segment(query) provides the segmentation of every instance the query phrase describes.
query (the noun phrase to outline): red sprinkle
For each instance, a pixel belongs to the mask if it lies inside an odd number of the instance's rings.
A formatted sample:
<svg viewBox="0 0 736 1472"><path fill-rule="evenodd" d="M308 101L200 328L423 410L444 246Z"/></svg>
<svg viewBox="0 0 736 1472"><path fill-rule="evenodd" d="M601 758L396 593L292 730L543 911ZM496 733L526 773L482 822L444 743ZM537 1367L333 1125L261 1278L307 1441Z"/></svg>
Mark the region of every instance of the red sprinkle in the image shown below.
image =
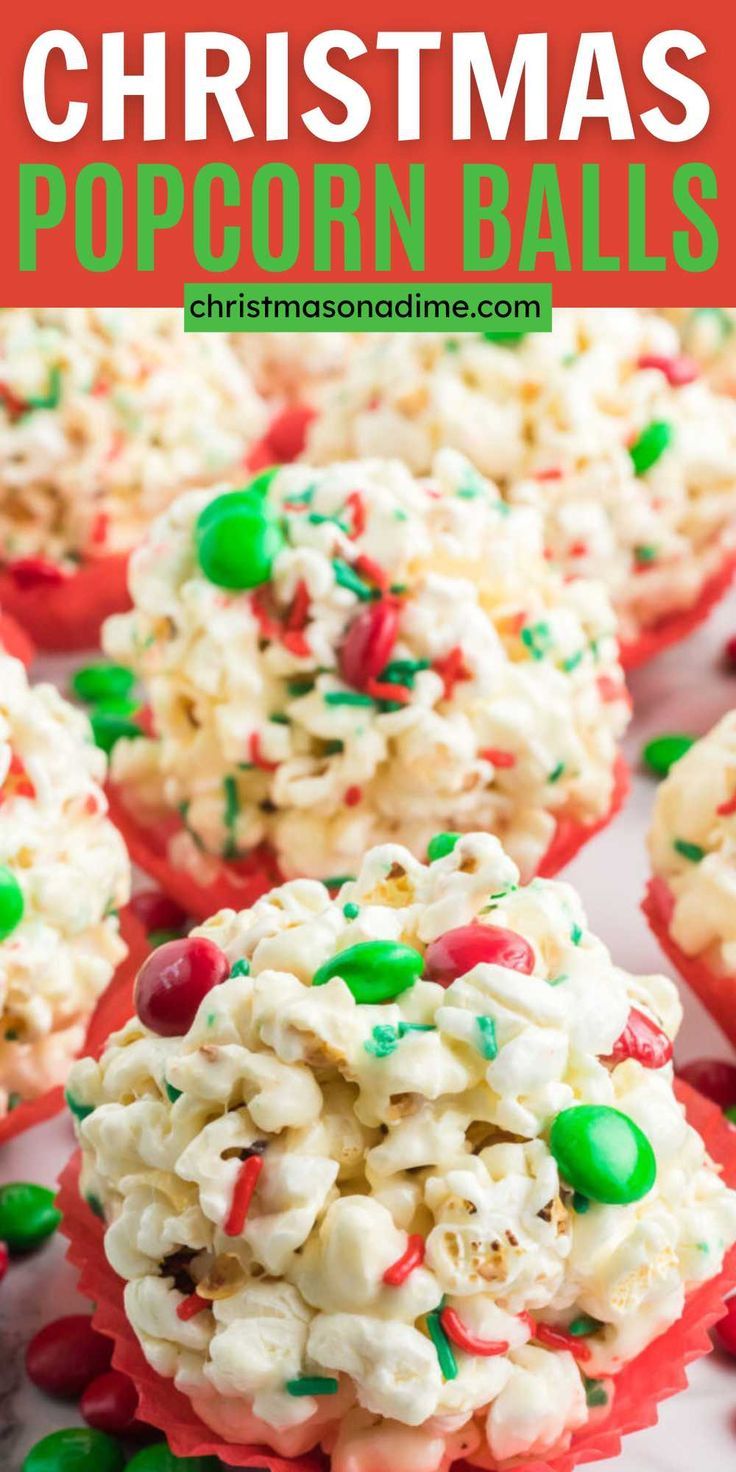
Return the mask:
<svg viewBox="0 0 736 1472"><path fill-rule="evenodd" d="M507 1353L510 1347L508 1341L492 1341L484 1339L472 1333L463 1323L456 1310L450 1307L445 1307L440 1314L440 1323L448 1338L459 1348L469 1354L488 1357Z"/></svg>
<svg viewBox="0 0 736 1472"><path fill-rule="evenodd" d="M654 354L641 355L636 366L641 369L657 369L662 372L670 385L674 387L683 386L695 380L699 375L698 365L691 359L685 355L669 356Z"/></svg>
<svg viewBox="0 0 736 1472"><path fill-rule="evenodd" d="M673 1055L673 1043L667 1035L653 1020L636 1008L631 1008L625 1028L615 1043L609 1058L616 1063L632 1058L648 1069L659 1069L671 1060Z"/></svg>
<svg viewBox="0 0 736 1472"><path fill-rule="evenodd" d="M578 1361L585 1362L591 1359L591 1349L585 1342L561 1329L556 1329L546 1324L540 1324L530 1319L531 1334L539 1343L553 1349L564 1349L569 1351Z"/></svg>
<svg viewBox="0 0 736 1472"><path fill-rule="evenodd" d="M348 495L345 505L350 514L352 524L351 539L355 539L363 534L366 524L366 512L364 499L360 492L354 491Z"/></svg>
<svg viewBox="0 0 736 1472"><path fill-rule="evenodd" d="M0 791L0 805L13 797L29 797L34 798L36 794L34 785L28 775L24 763L17 753L12 753L7 775Z"/></svg>
<svg viewBox="0 0 736 1472"><path fill-rule="evenodd" d="M426 1250L425 1239L419 1234L410 1234L408 1238L406 1250L403 1255L384 1272L382 1280L387 1286L399 1287L406 1281L412 1272L423 1264Z"/></svg>
<svg viewBox="0 0 736 1472"><path fill-rule="evenodd" d="M379 563L362 553L355 561L354 566L357 572L377 586L382 592L388 588L388 577L386 571Z"/></svg>
<svg viewBox="0 0 736 1472"><path fill-rule="evenodd" d="M263 1167L263 1158L259 1155L251 1155L241 1165L235 1184L230 1209L223 1228L225 1235L235 1237L242 1233L256 1186Z"/></svg>
<svg viewBox="0 0 736 1472"><path fill-rule="evenodd" d="M465 662L463 651L460 646L455 646L441 659L435 661L433 668L443 681L444 689L444 699L448 700L452 698L456 684L460 682L470 680L472 675Z"/></svg>
<svg viewBox="0 0 736 1472"><path fill-rule="evenodd" d="M588 544L585 542L580 540L570 544L569 553L572 557L582 557L587 555L588 551Z"/></svg>
<svg viewBox="0 0 736 1472"><path fill-rule="evenodd" d="M304 580L300 580L296 588L292 602L285 623L285 629L290 630L302 630L307 622L310 606L310 597L308 588Z"/></svg>
<svg viewBox="0 0 736 1472"><path fill-rule="evenodd" d="M534 478L539 481L548 481L562 478L563 472L562 468L558 466L554 466L534 472Z"/></svg>
<svg viewBox="0 0 736 1472"><path fill-rule="evenodd" d="M254 731L250 736L248 745L249 759L252 765L263 771L270 772L274 771L278 768L278 763L267 760L263 754L261 746L260 733Z"/></svg>
<svg viewBox="0 0 736 1472"><path fill-rule="evenodd" d="M177 1307L176 1312L177 1317L182 1321L188 1321L210 1307L208 1300L200 1297L196 1291L182 1300Z"/></svg>
<svg viewBox="0 0 736 1472"><path fill-rule="evenodd" d="M612 676L605 674L597 675L596 684L601 698L605 703L609 703L625 697L627 693L624 686Z"/></svg>
<svg viewBox="0 0 736 1472"><path fill-rule="evenodd" d="M27 412L27 405L12 391L8 385L4 383L0 383L0 402L5 408L11 420L11 423Z"/></svg>
<svg viewBox="0 0 736 1472"><path fill-rule="evenodd" d="M104 545L107 539L107 535L109 527L109 516L104 512L99 512L95 517L90 532L90 540L91 544L97 546Z"/></svg>
<svg viewBox="0 0 736 1472"><path fill-rule="evenodd" d="M375 678L370 678L365 685L365 692L377 701L393 701L404 705L410 703L412 696L412 691L409 687L398 684L393 684L387 681L383 682Z"/></svg>
<svg viewBox="0 0 736 1472"><path fill-rule="evenodd" d="M281 641L284 647L297 657L307 657L311 652L311 648L307 639L301 630L287 630L282 633Z"/></svg>
<svg viewBox="0 0 736 1472"><path fill-rule="evenodd" d="M262 594L258 592L251 595L250 603L252 612L259 625L261 635L264 640L273 640L278 638L281 632L280 627L262 602Z"/></svg>
<svg viewBox="0 0 736 1472"><path fill-rule="evenodd" d="M718 805L716 811L718 815L724 816L728 816L736 813L736 793L731 798Z"/></svg>
<svg viewBox="0 0 736 1472"><path fill-rule="evenodd" d="M308 426L316 411L309 405L296 403L288 405L279 412L272 421L266 433L266 443L271 459L279 463L288 463L294 460L304 448Z"/></svg>
<svg viewBox="0 0 736 1472"><path fill-rule="evenodd" d="M516 756L510 752L495 748L486 748L479 751L479 756L483 759L488 761L498 768L513 768L516 764Z"/></svg>
<svg viewBox="0 0 736 1472"><path fill-rule="evenodd" d="M357 805L361 802L363 795L362 789L359 786L355 785L348 788L344 795L344 802L349 808Z"/></svg>

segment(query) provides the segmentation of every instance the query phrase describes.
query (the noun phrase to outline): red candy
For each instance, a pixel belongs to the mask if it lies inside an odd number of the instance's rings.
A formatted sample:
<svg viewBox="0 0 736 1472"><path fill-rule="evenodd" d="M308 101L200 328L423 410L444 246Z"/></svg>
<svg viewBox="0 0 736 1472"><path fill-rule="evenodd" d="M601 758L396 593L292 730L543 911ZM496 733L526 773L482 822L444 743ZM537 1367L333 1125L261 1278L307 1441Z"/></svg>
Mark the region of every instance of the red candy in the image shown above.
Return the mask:
<svg viewBox="0 0 736 1472"><path fill-rule="evenodd" d="M295 459L304 449L307 429L315 413L315 409L303 404L292 404L283 409L273 418L266 435L266 444L271 457L278 463L288 463Z"/></svg>
<svg viewBox="0 0 736 1472"><path fill-rule="evenodd" d="M0 1281L2 1281L8 1270L10 1257L9 1250L5 1242L0 1241Z"/></svg>
<svg viewBox="0 0 736 1472"><path fill-rule="evenodd" d="M659 1069L671 1060L673 1053L673 1046L671 1041L661 1028L651 1019L636 1008L632 1008L629 1013L626 1026L614 1045L609 1058L616 1063L632 1058L639 1062L644 1068Z"/></svg>
<svg viewBox="0 0 736 1472"><path fill-rule="evenodd" d="M637 366L641 369L651 368L660 370L672 387L683 386L695 380L699 375L698 365L691 359L685 355L668 356L655 354L648 354L640 357Z"/></svg>
<svg viewBox="0 0 736 1472"><path fill-rule="evenodd" d="M61 585L66 579L67 575L62 567L48 559L39 556L22 558L16 560L8 564L8 571L13 578L18 588L24 590Z"/></svg>
<svg viewBox="0 0 736 1472"><path fill-rule="evenodd" d="M736 1066L721 1059L696 1059L677 1069L678 1076L723 1109L736 1105Z"/></svg>
<svg viewBox="0 0 736 1472"><path fill-rule="evenodd" d="M143 926L147 933L182 929L187 923L187 915L177 903L159 890L151 889L139 893L133 896L130 908Z"/></svg>
<svg viewBox="0 0 736 1472"><path fill-rule="evenodd" d="M370 605L360 612L348 628L339 656L340 673L345 682L354 688L364 689L368 681L377 677L388 663L397 635L399 612L396 603L386 598Z"/></svg>
<svg viewBox="0 0 736 1472"><path fill-rule="evenodd" d="M212 988L225 980L231 971L225 952L204 936L192 936L162 944L147 958L138 974L135 986L135 1010L142 1023L160 1036L181 1036L188 1031L203 998Z"/></svg>
<svg viewBox="0 0 736 1472"><path fill-rule="evenodd" d="M112 1369L92 1380L84 1390L80 1403L81 1414L89 1426L113 1435L121 1435L129 1431L135 1419L138 1407L138 1394L132 1381L125 1373Z"/></svg>
<svg viewBox="0 0 736 1472"><path fill-rule="evenodd" d="M112 1342L93 1329L91 1317L84 1315L73 1315L56 1319L43 1327L31 1340L27 1347L25 1361L27 1374L34 1385L47 1394L64 1399L76 1400L94 1379L109 1369L112 1353Z"/></svg>
<svg viewBox="0 0 736 1472"><path fill-rule="evenodd" d="M720 1320L715 1329L716 1337L722 1348L732 1355L736 1356L736 1295L727 1300L725 1317Z"/></svg>
<svg viewBox="0 0 736 1472"><path fill-rule="evenodd" d="M724 647L724 655L726 662L731 669L736 669L736 634L727 640Z"/></svg>
<svg viewBox="0 0 736 1472"><path fill-rule="evenodd" d="M425 977L446 986L480 963L494 963L528 975L533 971L535 959L533 949L521 935L503 927L473 923L447 932L429 945L425 955Z"/></svg>

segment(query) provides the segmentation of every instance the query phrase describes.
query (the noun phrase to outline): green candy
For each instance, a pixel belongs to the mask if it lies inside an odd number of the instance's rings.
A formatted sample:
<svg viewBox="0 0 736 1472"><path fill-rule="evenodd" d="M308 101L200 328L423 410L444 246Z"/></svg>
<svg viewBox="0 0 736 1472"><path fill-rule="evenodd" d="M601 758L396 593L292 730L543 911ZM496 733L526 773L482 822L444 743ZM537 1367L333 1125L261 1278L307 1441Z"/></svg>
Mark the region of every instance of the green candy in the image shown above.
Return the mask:
<svg viewBox="0 0 736 1472"><path fill-rule="evenodd" d="M440 859L453 851L461 836L458 832L440 832L432 837L427 847L427 857L430 863Z"/></svg>
<svg viewBox="0 0 736 1472"><path fill-rule="evenodd" d="M267 496L274 480L282 467L278 464L274 464L260 472L250 483L247 489L251 494L263 497Z"/></svg>
<svg viewBox="0 0 736 1472"><path fill-rule="evenodd" d="M206 578L218 586L236 590L253 588L269 580L274 560L284 545L284 533L278 520L259 492L250 488L221 494L208 504L198 518L195 529L195 541L199 565Z"/></svg>
<svg viewBox="0 0 736 1472"><path fill-rule="evenodd" d="M481 333L481 336L484 340L501 345L508 345L515 344L523 340L528 334L523 332L507 331L489 331Z"/></svg>
<svg viewBox="0 0 736 1472"><path fill-rule="evenodd" d="M55 1192L45 1187L31 1183L8 1183L0 1188L0 1241L5 1241L11 1253L21 1253L29 1251L36 1247L56 1230L61 1220L61 1214L55 1206Z"/></svg>
<svg viewBox="0 0 736 1472"><path fill-rule="evenodd" d="M5 866L0 866L0 941L4 940L15 930L22 919L25 906L24 896L20 885L11 870Z"/></svg>
<svg viewBox="0 0 736 1472"><path fill-rule="evenodd" d="M643 429L638 437L629 447L629 453L636 475L643 475L658 461L673 441L673 427L668 421L652 421Z"/></svg>
<svg viewBox="0 0 736 1472"><path fill-rule="evenodd" d="M22 1472L121 1472L125 1464L125 1455L119 1443L105 1433L89 1428L69 1428L53 1432L35 1444L27 1454L22 1465Z"/></svg>
<svg viewBox="0 0 736 1472"><path fill-rule="evenodd" d="M76 671L71 680L72 691L80 700L90 704L126 698L130 695L135 683L135 676L131 671L123 666L102 661L82 667Z"/></svg>
<svg viewBox="0 0 736 1472"><path fill-rule="evenodd" d="M621 1205L639 1200L651 1190L656 1178L656 1161L651 1144L639 1127L626 1115L610 1106L600 1105L580 1105L563 1110L554 1121L550 1137L550 1149L566 1182L577 1192L596 1202Z"/></svg>
<svg viewBox="0 0 736 1472"><path fill-rule="evenodd" d="M123 738L134 740L142 737L144 733L140 726L127 716L101 708L92 712L90 719L95 744L109 755L118 741Z"/></svg>
<svg viewBox="0 0 736 1472"><path fill-rule="evenodd" d="M422 955L414 949L398 942L384 941L372 941L355 945L340 952L320 966L313 977L313 986L322 986L336 976L342 977L358 1003L380 1003L394 998L412 986L422 973L424 964Z"/></svg>
<svg viewBox="0 0 736 1472"><path fill-rule="evenodd" d="M642 751L642 760L644 764L653 774L663 777L667 775L670 769L694 744L695 738L685 734L665 734L655 738L646 744Z"/></svg>
<svg viewBox="0 0 736 1472"><path fill-rule="evenodd" d="M127 1465L126 1472L221 1472L221 1465L217 1457L177 1457L168 1448L164 1442L145 1448L135 1454Z"/></svg>

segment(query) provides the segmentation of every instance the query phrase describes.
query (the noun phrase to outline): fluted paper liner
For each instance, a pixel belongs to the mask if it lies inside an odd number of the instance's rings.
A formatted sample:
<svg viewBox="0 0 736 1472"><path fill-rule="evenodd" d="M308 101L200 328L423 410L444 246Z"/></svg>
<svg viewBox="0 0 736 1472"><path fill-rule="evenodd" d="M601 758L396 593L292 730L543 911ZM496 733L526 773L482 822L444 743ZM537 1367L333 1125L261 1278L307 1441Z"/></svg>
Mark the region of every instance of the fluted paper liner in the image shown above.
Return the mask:
<svg viewBox="0 0 736 1472"><path fill-rule="evenodd" d="M79 1056L98 1056L111 1032L123 1026L133 1012L133 992L136 975L150 948L144 929L128 907L121 912L120 921L121 934L128 947L128 952L105 990L100 996L89 1021L84 1041ZM64 1104L64 1086L58 1085L33 1099L23 1102L0 1120L0 1145L26 1130L47 1120L60 1112Z"/></svg>
<svg viewBox="0 0 736 1472"><path fill-rule="evenodd" d="M271 888L283 882L274 853L264 844L236 863L214 856L207 856L212 868L212 879L204 885L192 874L173 865L167 857L168 842L182 827L177 815L153 828L140 824L126 805L122 788L109 783L107 793L111 818L123 836L132 860L190 915L201 922L222 908L246 909ZM542 877L551 878L569 863L583 845L610 822L624 803L629 790L629 773L623 758L619 756L616 761L611 803L605 816L590 825L562 817L558 822L555 834L536 872Z"/></svg>
<svg viewBox="0 0 736 1472"><path fill-rule="evenodd" d="M28 668L32 661L35 653L33 645L29 637L14 619L0 613L0 647L9 654L18 659Z"/></svg>
<svg viewBox="0 0 736 1472"><path fill-rule="evenodd" d="M680 948L670 934L669 927L674 902L672 894L664 880L657 876L650 880L642 906L646 918L663 951L682 977L713 1017L734 1046L736 1046L736 976L714 970L700 955L688 956Z"/></svg>
<svg viewBox="0 0 736 1472"><path fill-rule="evenodd" d="M327 1472L329 1461L319 1452L288 1459L257 1446L227 1443L200 1420L185 1397L148 1365L123 1309L123 1283L106 1261L103 1244L104 1225L81 1200L78 1189L80 1154L76 1152L61 1175L58 1202L63 1214L62 1231L69 1239L68 1258L79 1271L79 1290L97 1304L92 1318L96 1328L114 1341L113 1365L132 1377L140 1398L138 1417L164 1433L172 1451L179 1456L216 1455L229 1467L266 1468L273 1472ZM687 1387L686 1366L712 1349L707 1329L724 1314L724 1300L736 1283L736 1247L729 1252L720 1275L689 1293L682 1318L614 1378L615 1392L610 1409L573 1435L570 1446L561 1453L499 1465L515 1472L570 1472L576 1465L617 1455L623 1435L656 1424L659 1402ZM723 1177L730 1186L736 1186L736 1131L725 1119L720 1110L680 1080L675 1089L691 1124L699 1131L712 1158L721 1165ZM471 1463L457 1462L451 1472L473 1472Z"/></svg>
<svg viewBox="0 0 736 1472"><path fill-rule="evenodd" d="M697 599L690 607L666 616L644 631L635 639L622 642L620 653L621 662L625 670L631 670L644 664L668 648L687 638L698 626L704 622L714 607L727 591L736 571L736 548L725 553L720 568L705 581Z"/></svg>
<svg viewBox="0 0 736 1472"><path fill-rule="evenodd" d="M109 615L122 611L131 606L127 586L127 554L115 554L85 561L58 582L41 582L26 587L7 566L0 571L0 606L19 623L39 649L48 652L67 652L94 647L98 644L101 625Z"/></svg>

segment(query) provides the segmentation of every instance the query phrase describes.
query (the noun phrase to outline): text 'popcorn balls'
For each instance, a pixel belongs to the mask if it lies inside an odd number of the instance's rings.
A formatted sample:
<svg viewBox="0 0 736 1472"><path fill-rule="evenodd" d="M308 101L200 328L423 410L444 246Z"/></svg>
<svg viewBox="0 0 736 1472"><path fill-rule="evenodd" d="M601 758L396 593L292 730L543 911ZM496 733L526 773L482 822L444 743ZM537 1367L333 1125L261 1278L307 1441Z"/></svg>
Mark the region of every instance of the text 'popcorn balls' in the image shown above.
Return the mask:
<svg viewBox="0 0 736 1472"><path fill-rule="evenodd" d="M497 334L394 334L367 341L354 351L344 379L329 390L309 433L306 455L314 461L346 455L396 454L416 472L426 472L436 447L448 444L466 453L484 474L495 478L508 500L536 505L544 514L547 552L570 576L597 576L606 582L620 617L624 663L635 664L686 631L724 589L734 556L736 517L736 405L698 378L697 365L685 364L675 329L661 317L631 309L557 311L551 333L529 333L516 340Z"/></svg>
<svg viewBox="0 0 736 1472"><path fill-rule="evenodd" d="M435 831L485 828L499 835L527 878L539 869L560 824L577 824L577 843L606 819L617 796L616 741L627 723L628 700L617 658L614 617L602 585L585 581L565 584L542 558L540 518L529 508L509 508L463 457L452 451L437 455L432 478L416 479L398 462L355 462L315 470L298 464L263 474L247 489L223 493L190 493L176 502L133 556L129 575L134 611L108 622L103 639L109 655L136 670L149 701L148 736L117 743L111 774L126 807L150 833L166 832L169 863L207 886L225 862L232 867L265 844L283 875L349 876L370 843L396 837L421 856ZM187 895L193 913L209 912Z"/></svg>
<svg viewBox="0 0 736 1472"><path fill-rule="evenodd" d="M129 897L130 869L123 841L109 820L104 792L105 758L93 743L87 721L49 685L29 686L21 663L0 653L0 1116L64 1080L71 1058L78 1052L95 1005L127 951L120 937L117 912Z"/></svg>
<svg viewBox="0 0 736 1472"><path fill-rule="evenodd" d="M658 789L648 841L653 875L645 905L647 915L669 955L732 1040L736 1043L736 710L728 713L675 763Z"/></svg>
<svg viewBox="0 0 736 1472"><path fill-rule="evenodd" d="M682 1317L689 1291L716 1277L736 1233L736 1195L727 1189L673 1093L671 1054L681 1010L672 982L624 973L588 928L578 898L568 885L537 880L520 889L518 871L493 837L471 833L426 867L398 844L375 848L334 900L319 882L297 879L261 898L249 912L221 911L189 939L220 954L220 984L207 954L198 1000L190 988L197 957L176 977L182 960L154 952L139 979L148 1008L157 985L182 1019L183 1036L172 1036L160 1009L154 1031L135 1018L110 1040L100 1060L76 1064L71 1085L83 1109L81 1190L105 1216L107 1260L125 1282L125 1312L151 1368L177 1385L205 1425L239 1450L255 1442L294 1457L318 1445L331 1454L333 1472L366 1472L404 1465L441 1472L457 1457L487 1468L564 1452L575 1432L612 1409L619 1371Z"/></svg>
<svg viewBox="0 0 736 1472"><path fill-rule="evenodd" d="M95 631L84 619L98 610L98 618L125 604L124 559L150 520L186 485L211 483L240 465L266 425L266 409L230 346L216 336L185 335L175 311L152 309L37 309L4 309L0 314L0 588L5 604L42 644L44 631L52 647L74 646L74 627L60 631L54 612L39 606L44 598L61 597L59 617L63 625L69 596L81 638Z"/></svg>

